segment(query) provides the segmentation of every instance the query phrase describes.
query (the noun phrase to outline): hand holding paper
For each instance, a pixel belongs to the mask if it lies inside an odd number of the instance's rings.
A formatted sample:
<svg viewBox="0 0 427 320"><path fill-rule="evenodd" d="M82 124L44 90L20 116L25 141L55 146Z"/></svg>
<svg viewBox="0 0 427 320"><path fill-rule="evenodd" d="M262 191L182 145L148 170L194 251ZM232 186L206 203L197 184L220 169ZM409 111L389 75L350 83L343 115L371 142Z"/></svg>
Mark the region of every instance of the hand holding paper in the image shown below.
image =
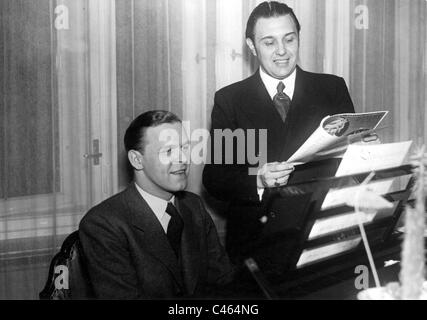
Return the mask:
<svg viewBox="0 0 427 320"><path fill-rule="evenodd" d="M306 141L288 160L288 162L299 163L303 163L308 162L320 156L325 156L339 152L344 152L349 142L359 137L367 136L366 134L375 130L388 113L388 111L373 112L353 114L339 114L326 117L321 121L320 125L310 137Z"/></svg>
<svg viewBox="0 0 427 320"><path fill-rule="evenodd" d="M257 177L257 184L258 188L266 188L282 186L287 184L290 175L295 169L293 165L286 162L276 162L272 163L266 163L263 167L259 169Z"/></svg>

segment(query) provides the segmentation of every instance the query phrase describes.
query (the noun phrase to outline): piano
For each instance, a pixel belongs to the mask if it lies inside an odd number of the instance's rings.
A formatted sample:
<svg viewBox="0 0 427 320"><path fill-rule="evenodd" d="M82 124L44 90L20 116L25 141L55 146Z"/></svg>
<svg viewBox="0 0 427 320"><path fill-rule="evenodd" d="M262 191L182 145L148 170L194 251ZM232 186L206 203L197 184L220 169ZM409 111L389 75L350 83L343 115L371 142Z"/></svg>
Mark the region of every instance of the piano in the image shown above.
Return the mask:
<svg viewBox="0 0 427 320"><path fill-rule="evenodd" d="M410 198L413 185L412 166L405 165L388 169L340 177L314 179L268 190L263 199L265 225L263 231L250 256L244 262L244 269L234 286L234 298L253 299L357 299L358 292L375 284L363 238L362 231L366 236L381 285L399 281L400 257L403 235L399 227L399 221L406 205L410 205ZM370 181L367 187L379 191L382 196L392 204L391 208L372 211L367 214L359 215L355 212L355 208L341 201L344 195L355 194L357 187L369 176ZM283 199L292 200L293 197L301 203L298 223L289 228L289 218L284 214ZM362 216L363 230L358 225Z"/></svg>

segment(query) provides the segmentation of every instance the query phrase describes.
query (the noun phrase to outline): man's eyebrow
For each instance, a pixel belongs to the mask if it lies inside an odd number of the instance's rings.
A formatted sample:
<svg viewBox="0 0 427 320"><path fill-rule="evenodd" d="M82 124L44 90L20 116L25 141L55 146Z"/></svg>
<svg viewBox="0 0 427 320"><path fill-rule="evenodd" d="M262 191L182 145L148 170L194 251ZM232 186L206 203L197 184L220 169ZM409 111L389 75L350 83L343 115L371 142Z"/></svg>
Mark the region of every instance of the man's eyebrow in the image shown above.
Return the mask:
<svg viewBox="0 0 427 320"><path fill-rule="evenodd" d="M293 31L293 32L288 33L284 36L286 37L292 35L297 35L297 33Z"/></svg>
<svg viewBox="0 0 427 320"><path fill-rule="evenodd" d="M265 40L270 40L275 38L272 36L265 36L261 38L260 41Z"/></svg>
<svg viewBox="0 0 427 320"><path fill-rule="evenodd" d="M264 40L268 40L276 38L275 37L270 35L266 35L268 36L265 36L261 38L260 37L260 41ZM287 36L295 35L296 37L297 33L293 31L291 32L290 32L284 35L284 37L289 37Z"/></svg>

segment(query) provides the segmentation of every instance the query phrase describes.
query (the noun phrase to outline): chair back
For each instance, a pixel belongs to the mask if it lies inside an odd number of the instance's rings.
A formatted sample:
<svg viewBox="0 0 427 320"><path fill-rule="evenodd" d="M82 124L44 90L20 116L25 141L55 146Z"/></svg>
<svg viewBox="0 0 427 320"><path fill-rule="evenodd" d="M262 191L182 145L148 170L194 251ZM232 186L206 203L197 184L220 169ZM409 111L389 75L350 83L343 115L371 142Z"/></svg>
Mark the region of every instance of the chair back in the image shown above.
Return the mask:
<svg viewBox="0 0 427 320"><path fill-rule="evenodd" d="M39 294L39 298L45 300L89 299L93 298L93 292L89 277L87 272L81 245L79 239L78 231L73 231L64 241L59 252L54 256L50 264L48 278L45 287Z"/></svg>

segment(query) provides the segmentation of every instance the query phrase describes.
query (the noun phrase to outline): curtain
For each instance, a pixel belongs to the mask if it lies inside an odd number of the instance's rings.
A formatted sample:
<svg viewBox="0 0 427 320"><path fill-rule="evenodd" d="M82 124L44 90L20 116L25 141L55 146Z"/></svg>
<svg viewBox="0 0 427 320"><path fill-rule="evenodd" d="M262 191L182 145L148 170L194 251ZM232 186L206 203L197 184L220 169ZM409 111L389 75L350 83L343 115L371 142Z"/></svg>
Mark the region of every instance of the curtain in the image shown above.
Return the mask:
<svg viewBox="0 0 427 320"><path fill-rule="evenodd" d="M394 1L365 1L352 1L352 7L358 12L355 26L352 30L351 41L351 55L350 64L351 76L349 85L357 111L389 110L390 114L378 132L382 140L386 142L412 140L419 145L425 143L426 134L425 125L426 98L425 94L426 80L425 58L426 54L426 9L427 5L425 1L408 1L404 0Z"/></svg>
<svg viewBox="0 0 427 320"><path fill-rule="evenodd" d="M74 230L87 201L86 175L79 168L79 160L75 157L80 153L82 138L86 130L84 112L75 112L84 108L86 101L83 85L85 81L85 48L84 19L68 19L66 10L74 7L59 7L58 12L63 11L61 21L56 21L56 27L65 32L71 22L77 26L69 34L55 32L53 1L36 1L2 1L0 5L2 29L2 69L0 73L2 92L0 120L2 124L1 154L0 239L0 298L36 298L47 276L48 263L64 236ZM76 72L67 74L66 70L75 68ZM81 5L81 1L76 1L75 6Z"/></svg>
<svg viewBox="0 0 427 320"><path fill-rule="evenodd" d="M4 0L0 4L1 15L0 54L0 286L0 299L26 298L35 300L46 279L48 263L66 236L76 229L81 218L90 207L125 187L130 180L123 144L124 131L135 116L150 109L167 109L179 115L187 123L190 136L197 129L209 129L214 92L227 85L250 76L259 66L246 47L244 35L248 16L259 0ZM345 78L357 112L388 110L389 115L378 132L382 141L389 142L413 139L418 145L426 142L427 37L426 26L427 4L426 0L288 0L284 2L293 7L302 27L300 41L300 66L307 71L332 73ZM226 230L222 214L225 204L213 200L203 189L201 178L203 164L192 166L188 189L204 197L222 238Z"/></svg>
<svg viewBox="0 0 427 320"><path fill-rule="evenodd" d="M1 23L0 80L1 95L0 108L0 299L37 299L47 279L50 260L57 253L65 237L77 229L81 218L89 208L117 190L117 154L115 109L116 105L115 65L110 61L115 59L115 51L109 48L114 44L109 28L114 26L114 1L96 0L36 0L5 0L0 2ZM96 157L95 144L103 157Z"/></svg>
<svg viewBox="0 0 427 320"><path fill-rule="evenodd" d="M426 94L427 82L426 56L427 52L426 48L427 44L427 1L416 1L402 0L396 3L395 10L395 45L394 88L394 102L393 135L389 134L396 140L402 140L413 139L418 145L425 144L427 140L426 122L427 100ZM389 68L386 72L390 72Z"/></svg>

